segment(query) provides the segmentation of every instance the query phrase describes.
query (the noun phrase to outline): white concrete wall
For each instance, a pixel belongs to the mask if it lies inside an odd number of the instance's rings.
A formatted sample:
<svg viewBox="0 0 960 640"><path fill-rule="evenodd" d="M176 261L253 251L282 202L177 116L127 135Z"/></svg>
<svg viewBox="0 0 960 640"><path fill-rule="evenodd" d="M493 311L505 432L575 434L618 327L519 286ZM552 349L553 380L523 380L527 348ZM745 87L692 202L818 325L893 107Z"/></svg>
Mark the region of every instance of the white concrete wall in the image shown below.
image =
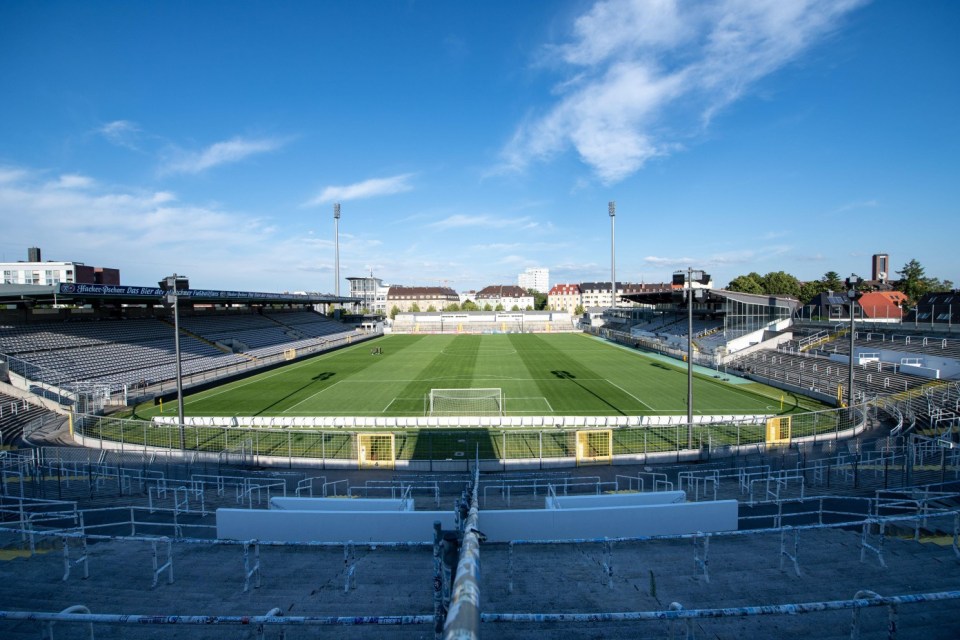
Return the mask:
<svg viewBox="0 0 960 640"><path fill-rule="evenodd" d="M410 499L392 499L316 497L272 497L268 508L280 510L321 511L410 511L414 510L414 501Z"/></svg>
<svg viewBox="0 0 960 640"><path fill-rule="evenodd" d="M444 529L453 529L455 525L452 510L444 512L415 511L411 512L370 511L366 512L292 511L277 510L217 509L217 538L239 540L260 540L298 542L318 541L323 542L433 542L433 523L439 519Z"/></svg>
<svg viewBox="0 0 960 640"><path fill-rule="evenodd" d="M622 506L633 506L657 504L667 504L684 503L686 499L686 491L663 491L659 492L626 493L601 495L587 495L547 496L545 508L551 509L588 508Z"/></svg>
<svg viewBox="0 0 960 640"><path fill-rule="evenodd" d="M513 540L547 540L610 537L629 537L737 530L738 503L734 500L709 502L568 509L506 510L485 510L480 513L479 526L489 542L507 542ZM452 511L372 512L354 512L217 509L217 537L223 539L301 542L312 541L337 542L405 542L410 541L433 542L433 522L440 520L444 529L453 529L454 521Z"/></svg>

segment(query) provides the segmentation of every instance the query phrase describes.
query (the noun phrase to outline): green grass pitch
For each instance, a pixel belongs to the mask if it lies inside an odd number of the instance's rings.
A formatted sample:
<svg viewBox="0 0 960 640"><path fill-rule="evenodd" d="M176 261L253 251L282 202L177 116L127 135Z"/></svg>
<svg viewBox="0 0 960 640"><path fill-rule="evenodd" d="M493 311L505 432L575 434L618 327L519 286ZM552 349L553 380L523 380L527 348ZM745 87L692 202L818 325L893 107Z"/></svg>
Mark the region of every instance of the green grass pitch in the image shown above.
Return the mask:
<svg viewBox="0 0 960 640"><path fill-rule="evenodd" d="M504 334L500 335L392 335L305 360L185 397L184 410L186 416L425 416L425 398L431 388L472 387L500 387L503 392L506 415L604 415L686 415L687 376L685 363L652 357L581 334ZM823 404L756 383L727 384L713 374L696 373L693 386L695 414L736 414L785 413L823 409ZM161 407L150 404L138 407L135 414L142 419L160 415ZM177 412L174 401L163 406L165 416ZM370 353L374 347L382 348L382 356Z"/></svg>

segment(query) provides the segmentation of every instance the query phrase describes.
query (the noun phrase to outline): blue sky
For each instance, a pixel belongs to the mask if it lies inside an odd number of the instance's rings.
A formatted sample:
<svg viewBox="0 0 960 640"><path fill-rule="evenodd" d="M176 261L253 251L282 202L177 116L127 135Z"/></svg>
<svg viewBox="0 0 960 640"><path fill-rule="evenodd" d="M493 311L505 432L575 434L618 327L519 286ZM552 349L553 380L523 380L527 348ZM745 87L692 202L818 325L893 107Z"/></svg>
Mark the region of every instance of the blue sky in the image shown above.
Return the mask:
<svg viewBox="0 0 960 640"><path fill-rule="evenodd" d="M526 267L549 267L551 284L610 279L610 230L607 202L616 201L616 276L621 281L667 282L675 269L705 269L721 287L741 273L785 270L806 281L831 271L869 276L871 254L887 252L896 270L915 257L931 276L960 282L956 250L960 218L960 2L946 1L789 0L479 2L31 2L6 0L0 8L0 260L25 260L27 246L41 246L44 258L120 268L123 284L146 285L174 272L188 275L194 287L267 291L334 291L334 202L340 202L340 276L374 274L390 283L475 289L491 284L512 284Z"/></svg>

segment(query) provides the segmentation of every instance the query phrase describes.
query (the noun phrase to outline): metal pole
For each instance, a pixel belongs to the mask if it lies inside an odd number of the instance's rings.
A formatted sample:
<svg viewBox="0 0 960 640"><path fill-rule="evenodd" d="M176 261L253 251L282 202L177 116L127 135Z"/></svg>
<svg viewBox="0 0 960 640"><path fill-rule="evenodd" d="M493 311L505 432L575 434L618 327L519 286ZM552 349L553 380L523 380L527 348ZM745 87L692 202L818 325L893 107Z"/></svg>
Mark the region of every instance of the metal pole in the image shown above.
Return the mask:
<svg viewBox="0 0 960 640"><path fill-rule="evenodd" d="M850 288L848 292L848 296L850 301L850 324L849 331L850 335L849 344L850 351L849 362L849 372L847 402L847 407L852 410L854 406L854 373L855 317L856 295L856 289L858 278L855 274L851 274L849 281Z"/></svg>
<svg viewBox="0 0 960 640"><path fill-rule="evenodd" d="M611 306L616 308L616 287L615 264L615 213L616 205L615 201L610 201L608 204L608 211L611 222L611 295Z"/></svg>
<svg viewBox="0 0 960 640"><path fill-rule="evenodd" d="M688 449L693 449L693 379L692 320L693 293L692 280L693 268L688 268L687 279L688 328L687 353L687 412L688 434Z"/></svg>
<svg viewBox="0 0 960 640"><path fill-rule="evenodd" d="M177 393L178 417L179 428L180 446L182 452L185 448L185 435L182 382L182 370L180 344L179 323L177 279L177 275L175 273L172 279L173 283L173 304L175 336L176 377Z"/></svg>
<svg viewBox="0 0 960 640"><path fill-rule="evenodd" d="M335 233L335 294L338 298L340 294L339 260L339 230L340 208L340 204L335 202L334 207Z"/></svg>

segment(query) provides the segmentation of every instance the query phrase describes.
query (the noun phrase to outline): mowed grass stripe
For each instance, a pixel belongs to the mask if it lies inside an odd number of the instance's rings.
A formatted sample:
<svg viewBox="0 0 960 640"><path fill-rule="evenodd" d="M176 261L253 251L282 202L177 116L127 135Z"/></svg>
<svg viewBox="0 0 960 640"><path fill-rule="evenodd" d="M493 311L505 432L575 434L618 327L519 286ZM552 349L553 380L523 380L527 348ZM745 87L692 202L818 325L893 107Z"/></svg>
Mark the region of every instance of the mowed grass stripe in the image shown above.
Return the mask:
<svg viewBox="0 0 960 640"><path fill-rule="evenodd" d="M583 359L573 357L560 348L564 343L570 344L567 340L559 341L533 336L533 340L524 340L525 336L518 334L510 337L525 367L535 379L542 395L548 399L555 412L577 415L589 414L600 415L621 415L636 414L644 410L634 399L608 384L599 374L584 363ZM563 336L568 339L574 336Z"/></svg>
<svg viewBox="0 0 960 640"><path fill-rule="evenodd" d="M405 399L419 398L419 407L406 408L404 415L424 415L424 398L432 388L461 387L472 387L478 352L481 340L480 336L468 335L470 336L456 336L451 339L434 341L435 345L440 347L430 359L426 361L420 371L419 379L408 383L401 391L400 398Z"/></svg>
<svg viewBox="0 0 960 640"><path fill-rule="evenodd" d="M686 373L683 363L673 366L649 358L638 352L614 347L579 334L512 334L504 335L392 335L305 360L186 397L185 409L188 416L423 416L425 395L432 388L502 387L508 415L679 415L685 413ZM780 396L785 394L784 413L820 408L815 402L760 385L729 385L713 377L697 374L694 381L694 401L697 414L780 413ZM159 414L160 408L143 404L136 413L141 418ZM165 415L176 413L175 402L166 402ZM383 348L383 355L371 355L372 347Z"/></svg>

